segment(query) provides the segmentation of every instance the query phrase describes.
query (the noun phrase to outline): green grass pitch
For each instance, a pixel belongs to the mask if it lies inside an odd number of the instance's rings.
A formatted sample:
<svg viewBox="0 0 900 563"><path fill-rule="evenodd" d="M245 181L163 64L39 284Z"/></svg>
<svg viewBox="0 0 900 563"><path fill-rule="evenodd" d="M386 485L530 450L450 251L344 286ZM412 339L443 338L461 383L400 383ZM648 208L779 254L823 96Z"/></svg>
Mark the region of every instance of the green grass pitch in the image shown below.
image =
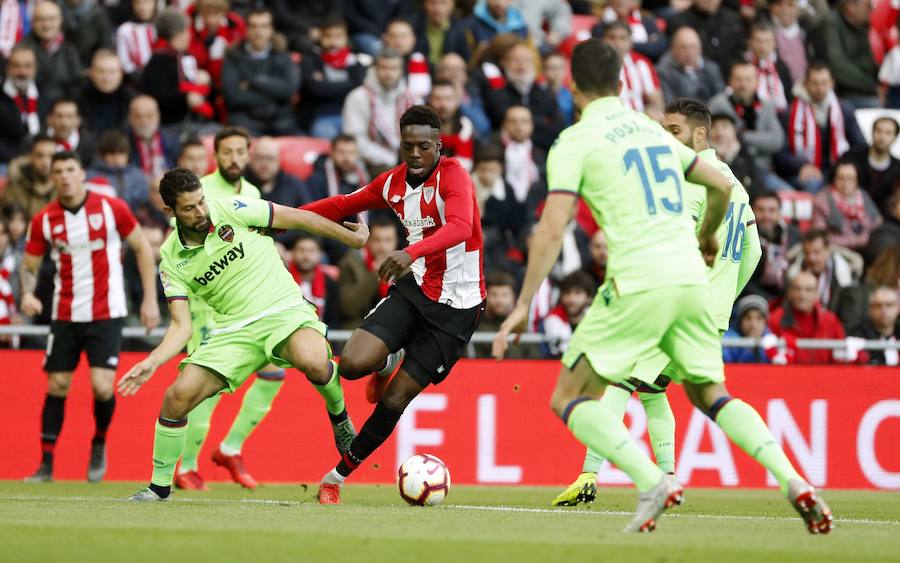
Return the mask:
<svg viewBox="0 0 900 563"><path fill-rule="evenodd" d="M635 493L627 488L604 488L591 509L548 509L557 488L455 486L442 507L425 508L405 506L392 486L346 486L343 505L323 507L315 503L315 488L296 485L265 485L252 494L229 484L213 484L213 493L177 493L173 502L131 506L121 500L141 486L133 483L89 484L69 482L35 485L0 481L0 562L19 562L223 562L392 561L450 561L467 563L505 561L638 561L671 562L894 561L900 560L900 493L830 491L825 494L836 515L836 530L829 536L812 536L776 491L687 489L686 504L665 515L652 535L627 535L620 532L634 507Z"/></svg>

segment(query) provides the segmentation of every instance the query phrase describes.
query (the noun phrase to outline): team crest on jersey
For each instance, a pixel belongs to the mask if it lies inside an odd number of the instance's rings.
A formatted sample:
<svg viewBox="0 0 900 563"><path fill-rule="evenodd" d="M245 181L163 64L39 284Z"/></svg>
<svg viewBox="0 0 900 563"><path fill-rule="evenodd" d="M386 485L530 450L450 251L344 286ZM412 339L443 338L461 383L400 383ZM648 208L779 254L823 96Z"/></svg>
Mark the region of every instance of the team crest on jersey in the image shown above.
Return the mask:
<svg viewBox="0 0 900 563"><path fill-rule="evenodd" d="M234 237L234 232L233 228L229 225L223 225L218 229L217 233L220 238L229 243L233 241Z"/></svg>
<svg viewBox="0 0 900 563"><path fill-rule="evenodd" d="M434 196L435 187L431 186L423 187L423 196L425 200L426 204L430 204Z"/></svg>
<svg viewBox="0 0 900 563"><path fill-rule="evenodd" d="M103 223L103 218L102 214L96 213L88 215L88 220L90 227L94 230L98 230L102 227Z"/></svg>

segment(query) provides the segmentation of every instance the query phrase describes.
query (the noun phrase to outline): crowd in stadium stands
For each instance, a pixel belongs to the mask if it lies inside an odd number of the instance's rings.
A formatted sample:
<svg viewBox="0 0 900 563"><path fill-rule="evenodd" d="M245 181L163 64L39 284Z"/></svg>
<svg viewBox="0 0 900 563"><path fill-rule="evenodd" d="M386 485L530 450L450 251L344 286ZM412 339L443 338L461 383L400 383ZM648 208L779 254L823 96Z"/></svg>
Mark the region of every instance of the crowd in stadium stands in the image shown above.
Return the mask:
<svg viewBox="0 0 900 563"><path fill-rule="evenodd" d="M483 220L488 297L482 330L495 330L513 307L535 223L546 194L546 155L559 132L578 117L568 79L568 55L576 42L592 35L608 41L623 57L621 100L626 105L660 120L665 102L684 95L707 101L714 117L709 137L721 160L729 164L750 193L763 248L762 262L735 308L731 335L763 338L758 349L726 349L727 361L898 363L898 352L860 351L851 343L842 352L797 349L797 338L897 339L900 289L900 162L890 151L900 132L900 57L896 0L553 0L233 0L1 0L0 5L0 164L2 211L0 226L0 323L47 323L47 318L24 319L17 313L18 275L28 220L55 197L49 162L55 150L74 150L83 158L90 188L125 199L158 251L169 227L156 186L163 171L180 164L202 175L212 171L211 136L225 124L244 126L256 137L245 176L270 200L293 207L334 194L352 192L398 161L399 115L413 103L430 103L441 117L443 152L470 168ZM383 259L403 241L395 217L371 213L371 241L359 253L307 236L280 238L287 266L330 327L351 329L388 290L374 275ZM605 277L607 240L583 204L565 239L560 259L533 306L532 329L547 333L549 344L512 350L522 357L558 357ZM124 256L130 309L134 318L142 293L133 257ZM45 301L52 293L52 263L45 259L38 292ZM485 356L488 347L476 344L472 352Z"/></svg>

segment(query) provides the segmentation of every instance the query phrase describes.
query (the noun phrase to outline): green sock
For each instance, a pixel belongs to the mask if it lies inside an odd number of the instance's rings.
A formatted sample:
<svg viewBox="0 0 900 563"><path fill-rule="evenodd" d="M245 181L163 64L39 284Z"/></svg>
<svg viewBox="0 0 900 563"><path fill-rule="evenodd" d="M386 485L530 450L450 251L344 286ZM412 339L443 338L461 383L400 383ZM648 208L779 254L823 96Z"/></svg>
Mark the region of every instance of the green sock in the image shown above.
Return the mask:
<svg viewBox="0 0 900 563"><path fill-rule="evenodd" d="M180 468L180 472L198 470L198 457L209 430L211 417L221 398L221 394L217 394L199 403L189 414Z"/></svg>
<svg viewBox="0 0 900 563"><path fill-rule="evenodd" d="M673 473L675 469L675 419L665 392L659 393L637 393L647 414L648 422L648 432L657 466L666 473Z"/></svg>
<svg viewBox="0 0 900 563"><path fill-rule="evenodd" d="M623 419L631 393L620 387L610 385L606 389L600 401L604 405L613 413L620 413L619 420ZM598 473L605 459L605 458L596 452L588 448L583 465L582 472Z"/></svg>
<svg viewBox="0 0 900 563"><path fill-rule="evenodd" d="M338 367L337 363L333 360L328 360L332 366L331 370L332 374L331 379L324 385L313 385L317 392L322 396L325 401L327 410L329 414L336 415L342 413L345 409L345 403L342 388L341 389Z"/></svg>
<svg viewBox="0 0 900 563"><path fill-rule="evenodd" d="M774 475L784 493L787 491L787 484L790 479L802 479L787 457L762 419L754 408L748 404L738 399L732 399L719 411L715 421L732 441Z"/></svg>
<svg viewBox="0 0 900 563"><path fill-rule="evenodd" d="M164 426L159 419L155 427L155 436L153 448L153 470L151 480L151 484L166 487L172 485L176 465L184 447L187 424L178 427Z"/></svg>
<svg viewBox="0 0 900 563"><path fill-rule="evenodd" d="M610 408L599 401L587 401L575 406L569 416L568 427L579 441L614 463L630 477L639 491L644 492L655 486L664 474L647 456L630 437L619 413L611 412Z"/></svg>
<svg viewBox="0 0 900 563"><path fill-rule="evenodd" d="M234 451L240 451L243 444L256 427L265 417L271 409L271 405L284 383L284 379L264 379L257 377L244 396L241 408L226 437L223 441L223 445Z"/></svg>

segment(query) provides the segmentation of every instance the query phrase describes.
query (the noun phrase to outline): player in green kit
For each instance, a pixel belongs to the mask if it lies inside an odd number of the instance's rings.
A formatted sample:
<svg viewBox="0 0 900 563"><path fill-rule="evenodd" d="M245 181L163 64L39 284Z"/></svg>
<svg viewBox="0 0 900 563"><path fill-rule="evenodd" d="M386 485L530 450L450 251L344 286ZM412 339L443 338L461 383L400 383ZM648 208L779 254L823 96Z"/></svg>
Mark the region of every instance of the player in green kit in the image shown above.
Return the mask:
<svg viewBox="0 0 900 563"><path fill-rule="evenodd" d="M198 178L186 169L169 170L160 182L160 194L168 210L176 217L176 228L162 245L160 273L173 319L160 345L143 361L133 367L119 380L119 392L128 397L152 376L156 369L181 351L193 335L187 299L189 295L201 299L214 310L214 329L181 364L179 377L167 388L157 424L153 453L153 473L149 487L130 497L134 501L166 500L170 495L175 467L184 447L188 413L205 399L222 391L233 392L255 371L270 363L282 368L293 366L304 373L324 399L347 417L337 370L325 337L326 328L281 261L272 238L258 233L259 229L302 229L360 249L368 237L368 229L362 224L346 223L346 228L310 212L281 206L257 199L236 197L206 202Z"/></svg>
<svg viewBox="0 0 900 563"><path fill-rule="evenodd" d="M682 501L683 487L649 459L631 438L621 418L601 398L607 388L637 375L651 384L656 375L634 374L634 364L659 348L674 362L673 379L683 385L691 402L715 421L729 438L771 472L812 533L828 533L832 524L831 512L809 484L796 471L756 411L743 401L731 398L724 384L721 344L716 325L708 309L709 294L706 268L719 256L716 232L726 216L732 181L649 118L624 107L617 97L621 62L617 53L599 39L590 39L575 47L571 62L574 101L581 111L580 121L561 133L548 158L549 193L534 239L519 301L494 340L494 357L503 357L511 333L525 330L531 300L558 257L566 227L574 214L577 195L585 200L607 236L609 246L608 281L577 328L562 359L563 365L550 404L577 439L627 473L639 491L636 515L624 531L652 531L664 510ZM685 197L685 178L706 188L707 207L697 235Z"/></svg>
<svg viewBox="0 0 900 563"><path fill-rule="evenodd" d="M718 160L707 139L712 121L708 107L697 100L682 98L674 101L665 107L663 126L680 142L696 151L700 158L710 163L731 180L732 190L725 219L716 234L720 251L708 273L710 297L708 308L721 335L728 329L733 302L741 292L755 269L761 256L759 239L747 192L726 164ZM638 362L629 381L608 387L602 399L609 408L623 416L632 392L636 391L647 413L650 441L656 463L666 473L674 474L675 456L675 421L665 393L675 367L663 352L657 350L647 359ZM582 472L574 482L553 501L552 506L573 506L582 502L591 503L596 495L596 476L605 459L589 449L584 460ZM698 223L705 213L705 189L688 183L684 193L688 212ZM640 374L646 371L651 375L661 373L653 383L644 383Z"/></svg>

